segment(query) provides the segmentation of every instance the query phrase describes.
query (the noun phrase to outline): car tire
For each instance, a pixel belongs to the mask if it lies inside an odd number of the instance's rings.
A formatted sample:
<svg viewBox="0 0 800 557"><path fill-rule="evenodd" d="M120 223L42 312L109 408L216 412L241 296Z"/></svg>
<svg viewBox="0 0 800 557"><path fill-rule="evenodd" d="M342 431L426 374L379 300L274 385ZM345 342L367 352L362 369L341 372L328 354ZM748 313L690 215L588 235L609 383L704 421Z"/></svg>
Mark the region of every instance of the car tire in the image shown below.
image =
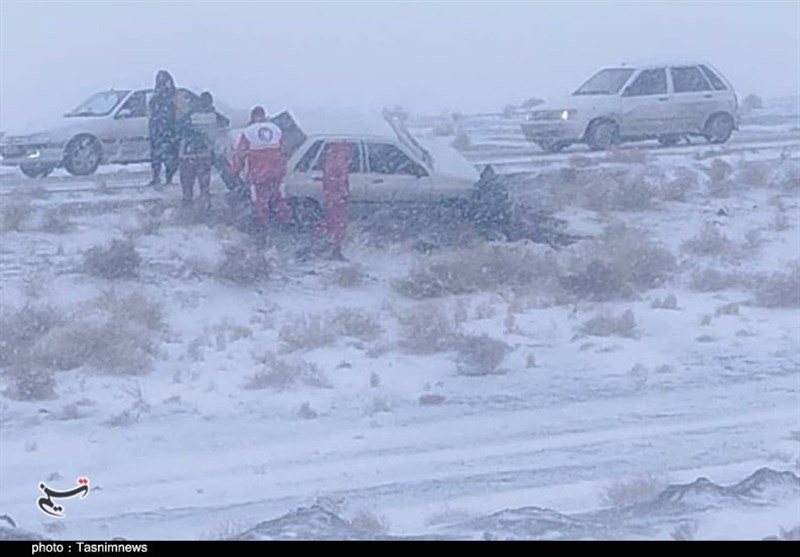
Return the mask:
<svg viewBox="0 0 800 557"><path fill-rule="evenodd" d="M674 146L678 144L680 140L680 136L672 135L662 135L657 138L658 142L663 146L668 147Z"/></svg>
<svg viewBox="0 0 800 557"><path fill-rule="evenodd" d="M49 175L54 170L55 166L39 163L29 163L20 165L20 170L26 177L34 179L39 178L43 178Z"/></svg>
<svg viewBox="0 0 800 557"><path fill-rule="evenodd" d="M586 141L591 150L598 151L607 150L618 142L619 134L619 129L616 123L606 120L591 123L586 135Z"/></svg>
<svg viewBox="0 0 800 557"><path fill-rule="evenodd" d="M313 198L307 197L289 197L287 201L292 211L292 219L291 226L299 232L307 233L312 231L321 223L324 218L324 211L319 202Z"/></svg>
<svg viewBox="0 0 800 557"><path fill-rule="evenodd" d="M82 134L77 136L70 141L65 149L64 166L69 173L75 176L86 176L94 173L102 161L102 147L96 137L86 134Z"/></svg>
<svg viewBox="0 0 800 557"><path fill-rule="evenodd" d="M569 142L561 141L541 141L536 144L545 152L548 153L557 153L569 146Z"/></svg>
<svg viewBox="0 0 800 557"><path fill-rule="evenodd" d="M731 136L735 126L733 118L728 114L722 113L712 115L706 123L703 134L708 142L714 144L721 144L727 142Z"/></svg>

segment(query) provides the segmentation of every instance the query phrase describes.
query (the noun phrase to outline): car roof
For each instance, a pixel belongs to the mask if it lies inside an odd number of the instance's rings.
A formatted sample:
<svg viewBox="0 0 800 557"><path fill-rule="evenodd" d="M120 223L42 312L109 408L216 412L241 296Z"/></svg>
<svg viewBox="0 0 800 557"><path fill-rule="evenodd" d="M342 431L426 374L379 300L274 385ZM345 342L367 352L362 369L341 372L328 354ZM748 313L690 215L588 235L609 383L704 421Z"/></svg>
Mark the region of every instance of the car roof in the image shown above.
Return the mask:
<svg viewBox="0 0 800 557"><path fill-rule="evenodd" d="M714 65L702 60L641 60L639 61L635 61L623 63L616 67L620 68L643 69L648 69L664 67L673 67L690 66L705 65L711 67Z"/></svg>

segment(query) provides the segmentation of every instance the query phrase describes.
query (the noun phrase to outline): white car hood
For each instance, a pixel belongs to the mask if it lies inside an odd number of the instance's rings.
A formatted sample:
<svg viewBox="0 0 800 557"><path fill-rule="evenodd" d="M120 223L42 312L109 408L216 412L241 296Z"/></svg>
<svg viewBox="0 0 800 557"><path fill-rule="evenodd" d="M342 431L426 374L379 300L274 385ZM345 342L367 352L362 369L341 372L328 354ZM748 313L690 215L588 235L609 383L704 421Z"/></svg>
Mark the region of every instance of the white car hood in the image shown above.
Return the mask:
<svg viewBox="0 0 800 557"><path fill-rule="evenodd" d="M479 176L477 169L470 163L457 151L451 146L441 140L430 138L416 138L419 143L430 153L434 161L434 168L438 173L474 183L478 180Z"/></svg>
<svg viewBox="0 0 800 557"><path fill-rule="evenodd" d="M65 141L72 137L77 132L89 129L95 129L100 118L90 117L64 117L54 120L50 125L40 125L22 130L13 130L8 132L3 135L3 142L13 141L20 138L24 139L34 137L38 142L38 137L46 137L49 142L54 142Z"/></svg>

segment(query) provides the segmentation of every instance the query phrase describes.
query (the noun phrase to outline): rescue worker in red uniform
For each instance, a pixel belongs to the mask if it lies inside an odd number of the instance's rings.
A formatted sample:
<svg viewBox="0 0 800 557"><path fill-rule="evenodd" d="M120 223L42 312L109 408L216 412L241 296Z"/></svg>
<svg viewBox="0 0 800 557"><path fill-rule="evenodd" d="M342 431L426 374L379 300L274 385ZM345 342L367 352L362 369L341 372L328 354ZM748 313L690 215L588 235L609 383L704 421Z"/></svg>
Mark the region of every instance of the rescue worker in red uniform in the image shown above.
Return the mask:
<svg viewBox="0 0 800 557"><path fill-rule="evenodd" d="M281 222L289 222L291 218L291 210L279 187L286 171L286 158L281 145L282 132L280 128L267 120L266 110L257 105L252 111L249 125L243 130L233 154L231 171L234 177L238 176L247 162L248 179L254 190L255 196L255 206L262 224L266 228L269 222L270 210L274 211Z"/></svg>
<svg viewBox="0 0 800 557"><path fill-rule="evenodd" d="M328 240L333 259L344 260L341 250L347 229L349 217L348 205L349 199L349 146L345 141L330 143L322 169L322 179L325 215L324 220L320 226L319 233L325 236Z"/></svg>

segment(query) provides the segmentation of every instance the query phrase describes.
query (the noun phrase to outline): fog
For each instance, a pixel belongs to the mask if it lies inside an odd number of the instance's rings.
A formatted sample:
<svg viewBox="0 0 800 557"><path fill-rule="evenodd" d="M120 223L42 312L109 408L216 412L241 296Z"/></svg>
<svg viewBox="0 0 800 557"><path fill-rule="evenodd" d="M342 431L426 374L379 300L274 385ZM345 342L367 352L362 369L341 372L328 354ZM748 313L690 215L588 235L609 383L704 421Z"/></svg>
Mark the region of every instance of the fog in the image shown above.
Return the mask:
<svg viewBox="0 0 800 557"><path fill-rule="evenodd" d="M627 2L447 2L432 3L290 2L19 2L4 0L0 6L0 107L3 131L59 115L98 88L149 86L157 68L169 68L181 84L200 89L209 88L228 104L247 106L258 101L274 108L303 105L342 105L375 108L398 103L416 111L491 110L534 96L566 94L598 66L633 60L658 58L710 60L729 76L740 93L756 92L768 96L792 94L800 90L800 5L796 2L650 2L638 4Z"/></svg>

